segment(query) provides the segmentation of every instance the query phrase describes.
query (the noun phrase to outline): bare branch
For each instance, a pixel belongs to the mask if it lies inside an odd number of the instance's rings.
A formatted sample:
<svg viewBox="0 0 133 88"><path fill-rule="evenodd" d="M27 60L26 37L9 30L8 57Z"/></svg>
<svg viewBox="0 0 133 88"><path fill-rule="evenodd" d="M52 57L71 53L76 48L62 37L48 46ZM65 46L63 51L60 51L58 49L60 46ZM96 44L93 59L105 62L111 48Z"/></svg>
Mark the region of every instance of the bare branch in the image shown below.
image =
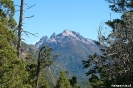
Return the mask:
<svg viewBox="0 0 133 88"><path fill-rule="evenodd" d="M24 5L27 5L27 3L24 3Z"/></svg>
<svg viewBox="0 0 133 88"><path fill-rule="evenodd" d="M22 32L23 32L30 38L28 35L29 34L34 35L32 36L38 37L35 35L39 33L36 33L34 34L27 31L22 30Z"/></svg>
<svg viewBox="0 0 133 88"><path fill-rule="evenodd" d="M27 32L23 32L27 35L26 36L30 38Z"/></svg>
<svg viewBox="0 0 133 88"><path fill-rule="evenodd" d="M20 39L25 41L27 41L23 38Z"/></svg>
<svg viewBox="0 0 133 88"><path fill-rule="evenodd" d="M29 9L35 6L37 4L35 4L31 6L26 6L29 7L24 9Z"/></svg>
<svg viewBox="0 0 133 88"><path fill-rule="evenodd" d="M20 5L16 5L14 6L20 7Z"/></svg>
<svg viewBox="0 0 133 88"><path fill-rule="evenodd" d="M33 15L29 17L25 17L22 19L30 18L34 17L34 15Z"/></svg>
<svg viewBox="0 0 133 88"><path fill-rule="evenodd" d="M19 10L14 11L17 12L21 10Z"/></svg>

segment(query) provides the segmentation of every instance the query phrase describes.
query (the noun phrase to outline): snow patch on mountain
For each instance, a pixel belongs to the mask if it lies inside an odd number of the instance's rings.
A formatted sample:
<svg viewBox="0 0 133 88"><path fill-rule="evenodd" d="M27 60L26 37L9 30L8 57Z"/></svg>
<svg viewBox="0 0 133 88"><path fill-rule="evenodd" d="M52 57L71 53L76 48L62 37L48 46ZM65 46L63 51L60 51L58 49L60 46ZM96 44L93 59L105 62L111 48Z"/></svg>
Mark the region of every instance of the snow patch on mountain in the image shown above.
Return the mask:
<svg viewBox="0 0 133 88"><path fill-rule="evenodd" d="M57 41L53 38L51 38L50 37L49 42L55 42Z"/></svg>
<svg viewBox="0 0 133 88"><path fill-rule="evenodd" d="M66 30L61 34L64 36L71 36L76 38L76 36L71 32L73 31Z"/></svg>
<svg viewBox="0 0 133 88"><path fill-rule="evenodd" d="M39 43L39 38L38 40L32 43L32 45L35 45L38 41Z"/></svg>

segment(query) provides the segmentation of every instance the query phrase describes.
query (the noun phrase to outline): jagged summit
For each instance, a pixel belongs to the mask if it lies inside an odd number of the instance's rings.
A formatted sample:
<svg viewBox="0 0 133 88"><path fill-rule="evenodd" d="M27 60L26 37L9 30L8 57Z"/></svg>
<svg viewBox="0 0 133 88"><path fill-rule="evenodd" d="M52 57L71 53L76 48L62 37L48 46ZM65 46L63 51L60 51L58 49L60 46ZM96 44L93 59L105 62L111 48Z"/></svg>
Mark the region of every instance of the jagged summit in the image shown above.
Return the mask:
<svg viewBox="0 0 133 88"><path fill-rule="evenodd" d="M54 38L56 35L55 31L50 37L50 38Z"/></svg>
<svg viewBox="0 0 133 88"><path fill-rule="evenodd" d="M48 37L47 36L43 36L40 40L48 39Z"/></svg>
<svg viewBox="0 0 133 88"><path fill-rule="evenodd" d="M66 35L68 36L69 35L81 35L77 32L66 29L61 33Z"/></svg>
<svg viewBox="0 0 133 88"><path fill-rule="evenodd" d="M94 44L94 41L90 39L86 38L85 38L82 36L77 32L68 30L67 28L66 30L65 30L61 33L57 34L54 32L50 37L49 39L47 36L43 36L37 43L36 41L35 45L38 49L39 47L40 46L46 43L55 43L56 44L60 42L61 43L66 43L71 41L72 42L75 44L77 43L75 42L85 43L89 45L92 44Z"/></svg>
<svg viewBox="0 0 133 88"><path fill-rule="evenodd" d="M65 29L62 33L70 34L69 33L71 34L73 32L71 30Z"/></svg>
<svg viewBox="0 0 133 88"><path fill-rule="evenodd" d="M63 31L62 35L65 36L69 36L77 38L75 37L77 37L72 31L65 29L67 30Z"/></svg>
<svg viewBox="0 0 133 88"><path fill-rule="evenodd" d="M62 32L70 31L71 33L71 30L66 29Z"/></svg>

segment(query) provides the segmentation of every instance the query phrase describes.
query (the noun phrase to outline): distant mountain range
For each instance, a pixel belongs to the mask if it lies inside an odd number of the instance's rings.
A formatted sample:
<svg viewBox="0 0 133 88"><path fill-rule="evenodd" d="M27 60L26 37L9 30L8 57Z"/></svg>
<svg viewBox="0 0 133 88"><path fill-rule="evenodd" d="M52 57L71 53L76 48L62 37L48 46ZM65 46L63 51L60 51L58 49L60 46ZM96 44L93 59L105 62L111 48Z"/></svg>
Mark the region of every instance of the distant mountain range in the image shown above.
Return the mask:
<svg viewBox="0 0 133 88"><path fill-rule="evenodd" d="M83 70L82 60L88 59L87 56L91 54L96 53L100 54L99 46L96 43L95 45L95 41L87 38L85 38L82 36L77 32L68 30L64 30L62 33L58 34L53 33L50 37L49 39L47 36L43 36L39 41L34 44L34 46L38 48L38 49L43 46L46 45L50 46L48 47L52 47L54 48L53 53L58 53L59 55L60 56L56 59L56 63L53 65L55 66L50 68L52 69L53 67L53 71L58 74L58 71L59 73L61 69L64 69L70 71L70 73L78 77L78 79L85 78L86 78L85 73L86 72L84 68Z"/></svg>

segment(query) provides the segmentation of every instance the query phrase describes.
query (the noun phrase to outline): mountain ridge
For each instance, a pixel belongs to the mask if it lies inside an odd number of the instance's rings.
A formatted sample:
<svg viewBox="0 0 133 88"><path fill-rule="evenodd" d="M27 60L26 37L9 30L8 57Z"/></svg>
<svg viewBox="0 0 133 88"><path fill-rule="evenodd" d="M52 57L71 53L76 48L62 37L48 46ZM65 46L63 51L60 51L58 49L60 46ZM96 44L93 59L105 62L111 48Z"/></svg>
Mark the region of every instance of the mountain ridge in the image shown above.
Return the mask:
<svg viewBox="0 0 133 88"><path fill-rule="evenodd" d="M41 39L34 44L37 48L39 48L39 45L41 45L43 43L43 41L46 41L46 42L55 42L56 43L56 42L60 42L61 39L64 39L64 36L67 41L68 40L67 37L69 37L69 39L75 39L79 41L82 41L83 43L87 43L88 45L89 43L93 43L93 45L95 40L89 39L89 38L85 38L79 34L78 32L67 30L68 29L64 30L63 32L56 35L55 32L50 36L50 38L47 37L47 36L43 36ZM65 40L64 40L65 41ZM40 44L39 44L40 43Z"/></svg>

